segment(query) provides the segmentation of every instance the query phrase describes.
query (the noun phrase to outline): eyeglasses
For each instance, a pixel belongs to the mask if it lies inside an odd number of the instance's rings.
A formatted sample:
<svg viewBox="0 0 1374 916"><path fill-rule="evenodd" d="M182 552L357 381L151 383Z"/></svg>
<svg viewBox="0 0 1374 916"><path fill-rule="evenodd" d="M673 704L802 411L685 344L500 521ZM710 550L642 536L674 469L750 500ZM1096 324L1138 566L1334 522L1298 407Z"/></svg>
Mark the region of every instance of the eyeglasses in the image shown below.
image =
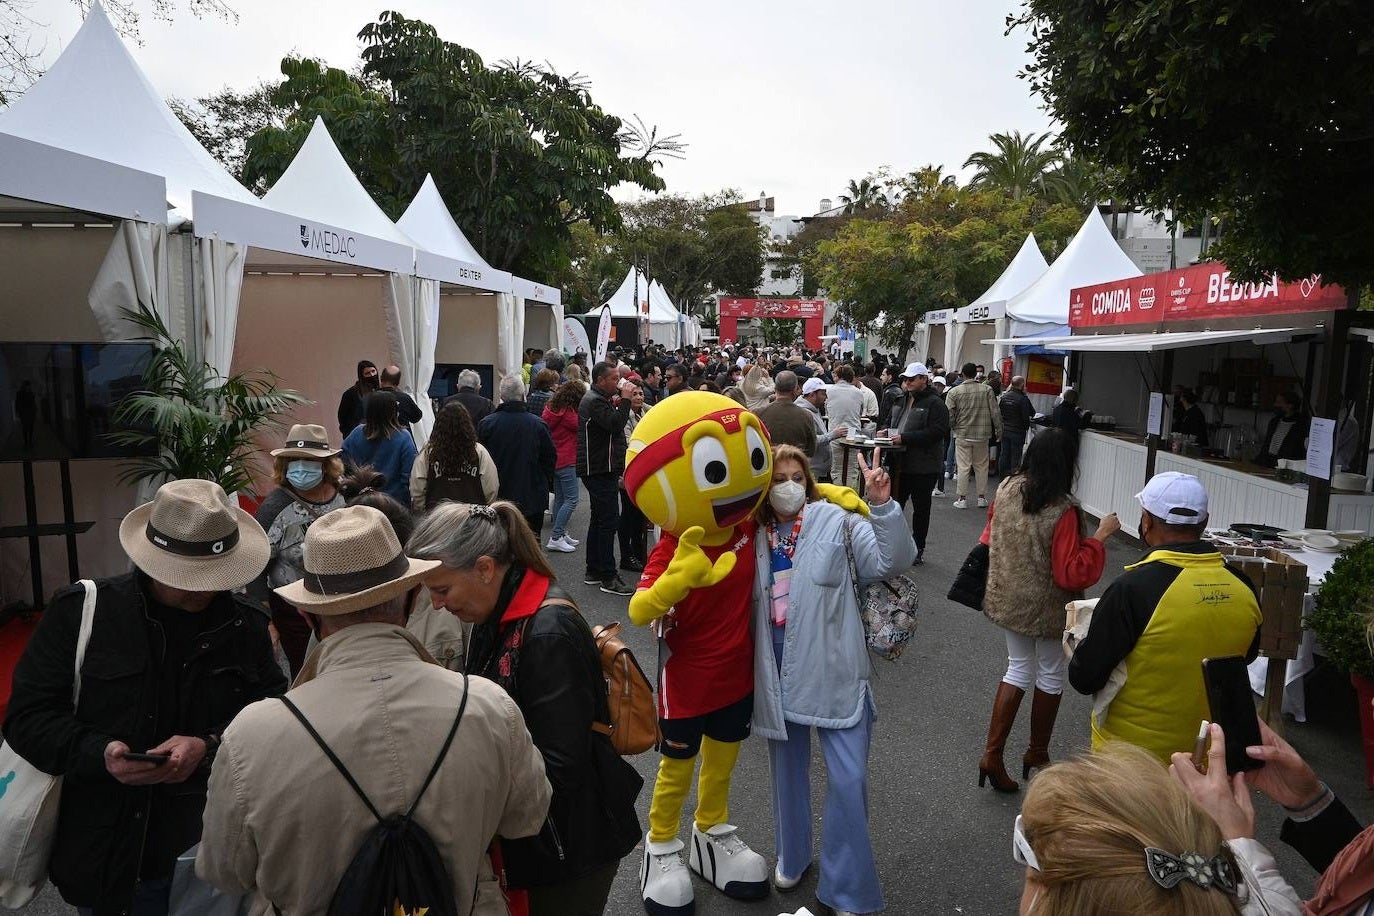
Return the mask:
<svg viewBox="0 0 1374 916"><path fill-rule="evenodd" d="M1012 852L1014 861L1037 871L1041 870L1038 861L1029 841L1024 834L1022 817L1019 813L1014 821Z"/></svg>

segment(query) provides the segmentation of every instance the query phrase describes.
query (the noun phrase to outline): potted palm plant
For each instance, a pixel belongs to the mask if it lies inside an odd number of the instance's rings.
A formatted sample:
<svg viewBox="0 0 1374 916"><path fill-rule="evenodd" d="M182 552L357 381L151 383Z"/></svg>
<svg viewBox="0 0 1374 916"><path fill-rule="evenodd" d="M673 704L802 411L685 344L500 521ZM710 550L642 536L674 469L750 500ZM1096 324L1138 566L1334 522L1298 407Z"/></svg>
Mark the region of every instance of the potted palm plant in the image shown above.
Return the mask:
<svg viewBox="0 0 1374 916"><path fill-rule="evenodd" d="M1374 612L1374 539L1368 539L1344 551L1324 580L1315 600L1313 609L1304 619L1304 627L1315 634L1322 654L1335 669L1349 676L1357 692L1366 764L1367 782L1374 789L1374 711L1370 708L1374 697L1374 657L1368 637L1371 616Z"/></svg>
<svg viewBox="0 0 1374 916"><path fill-rule="evenodd" d="M122 483L159 485L171 479L201 478L218 482L227 493L252 492L251 458L258 448L253 438L259 430L283 425L282 415L297 406L311 403L297 391L277 387L277 377L268 371L252 371L223 377L210 365L190 357L182 341L175 339L156 313L141 302L136 310L123 309L126 318L144 331L159 346L144 374L144 388L122 400L114 418L121 431L110 434L111 441L120 446L157 447L157 452L127 461L120 478Z"/></svg>

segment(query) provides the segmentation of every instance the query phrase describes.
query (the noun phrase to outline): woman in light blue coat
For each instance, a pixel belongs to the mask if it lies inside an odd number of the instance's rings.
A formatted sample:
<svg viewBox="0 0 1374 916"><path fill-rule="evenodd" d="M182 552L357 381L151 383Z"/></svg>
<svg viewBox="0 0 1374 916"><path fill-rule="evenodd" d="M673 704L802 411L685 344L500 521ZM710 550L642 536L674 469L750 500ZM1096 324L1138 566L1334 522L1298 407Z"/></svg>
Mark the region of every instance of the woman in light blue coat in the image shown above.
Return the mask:
<svg viewBox="0 0 1374 916"><path fill-rule="evenodd" d="M768 739L777 853L774 883L781 891L795 886L812 863L811 798L809 773L811 728L815 728L825 757L828 780L823 816L818 899L840 914L878 912L884 905L868 828L868 760L875 709L869 686L870 661L843 535L847 526L861 584L885 579L911 566L917 550L899 506L890 498L891 482L877 459L863 470L871 512L867 519L820 499L805 453L786 444L775 449L773 479L767 501L760 507L753 622L755 647L754 732Z"/></svg>

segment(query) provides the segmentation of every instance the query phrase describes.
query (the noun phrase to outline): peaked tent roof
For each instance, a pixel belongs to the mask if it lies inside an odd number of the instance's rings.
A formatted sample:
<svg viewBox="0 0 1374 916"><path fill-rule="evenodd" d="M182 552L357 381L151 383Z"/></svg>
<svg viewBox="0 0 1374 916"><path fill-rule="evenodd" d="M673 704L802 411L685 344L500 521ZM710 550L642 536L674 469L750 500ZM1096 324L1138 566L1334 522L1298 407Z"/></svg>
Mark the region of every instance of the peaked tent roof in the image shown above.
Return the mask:
<svg viewBox="0 0 1374 916"><path fill-rule="evenodd" d="M970 305L985 305L996 302L1001 303L1009 300L1038 280L1048 269L1049 265L1040 250L1033 233L1029 233L1012 261L988 289Z"/></svg>
<svg viewBox="0 0 1374 916"><path fill-rule="evenodd" d="M650 324L676 324L678 320L678 313L676 309L652 294L652 287L645 275L631 267L621 285L604 305L609 306L613 317L643 317L635 301L636 275L641 303L646 296L650 303Z"/></svg>
<svg viewBox="0 0 1374 916"><path fill-rule="evenodd" d="M1141 271L1126 255L1113 238L1095 207L1088 215L1079 231L1051 266L1033 283L1007 301L1007 312L1013 319L1028 323L1065 325L1068 321L1070 292L1074 288L1142 275Z"/></svg>
<svg viewBox="0 0 1374 916"><path fill-rule="evenodd" d="M97 0L75 36L44 76L0 114L0 132L163 177L169 205L189 217L193 191L201 191L246 204L257 200L223 168L196 140L173 113L130 54ZM147 217L163 222L165 212Z"/></svg>
<svg viewBox="0 0 1374 916"><path fill-rule="evenodd" d="M427 174L424 182L405 212L395 223L401 230L425 249L417 253L417 262L423 264L431 253L447 260L458 273L451 280L448 275L440 279L495 292L509 292L513 289L511 274L491 268L470 243L452 217L431 176Z"/></svg>

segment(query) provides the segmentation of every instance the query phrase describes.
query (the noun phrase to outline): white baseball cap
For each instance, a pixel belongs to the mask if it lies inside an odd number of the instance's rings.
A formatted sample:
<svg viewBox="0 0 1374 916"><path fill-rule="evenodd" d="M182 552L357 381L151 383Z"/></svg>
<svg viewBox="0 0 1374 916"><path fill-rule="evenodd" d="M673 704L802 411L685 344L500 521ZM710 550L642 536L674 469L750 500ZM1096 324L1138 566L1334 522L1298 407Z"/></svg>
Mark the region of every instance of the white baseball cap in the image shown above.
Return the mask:
<svg viewBox="0 0 1374 916"><path fill-rule="evenodd" d="M1192 526L1204 523L1208 515L1208 496L1204 486L1196 476L1174 471L1157 473L1136 496L1144 510L1167 524Z"/></svg>
<svg viewBox="0 0 1374 916"><path fill-rule="evenodd" d="M802 387L802 392L803 396L809 395L819 390L824 390L828 387L821 379L812 377L806 380Z"/></svg>
<svg viewBox="0 0 1374 916"><path fill-rule="evenodd" d="M917 376L929 376L929 371L923 363L919 362L914 362L909 364L901 374L901 378L913 378Z"/></svg>

